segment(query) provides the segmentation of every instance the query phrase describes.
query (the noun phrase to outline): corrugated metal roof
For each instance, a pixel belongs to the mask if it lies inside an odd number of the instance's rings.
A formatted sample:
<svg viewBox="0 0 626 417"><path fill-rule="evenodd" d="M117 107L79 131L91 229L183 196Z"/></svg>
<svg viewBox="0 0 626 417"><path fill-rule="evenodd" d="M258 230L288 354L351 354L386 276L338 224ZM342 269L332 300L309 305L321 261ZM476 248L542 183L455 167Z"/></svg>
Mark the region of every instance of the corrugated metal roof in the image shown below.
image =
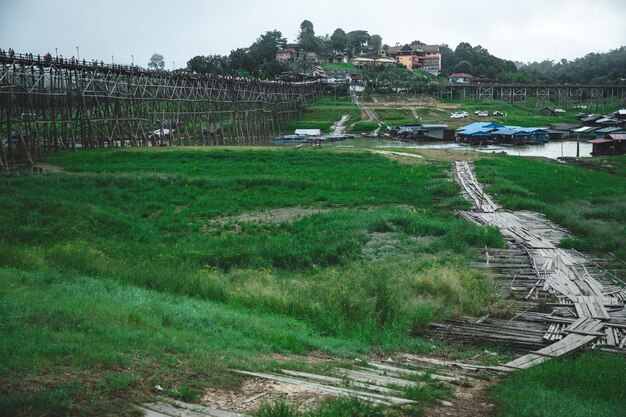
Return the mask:
<svg viewBox="0 0 626 417"><path fill-rule="evenodd" d="M487 136L492 134L492 129L488 129L477 127L478 128L464 129L463 131L457 132L462 135L481 136Z"/></svg>
<svg viewBox="0 0 626 417"><path fill-rule="evenodd" d="M512 135L520 131L521 127L515 126L505 126L494 131L493 133L499 135Z"/></svg>
<svg viewBox="0 0 626 417"><path fill-rule="evenodd" d="M613 142L612 140L606 139L596 139L592 140L589 140L588 143L597 144L602 143Z"/></svg>
<svg viewBox="0 0 626 417"><path fill-rule="evenodd" d="M598 133L610 133L622 130L622 128L616 127L608 127L600 129L599 129L594 132Z"/></svg>
<svg viewBox="0 0 626 417"><path fill-rule="evenodd" d="M573 132L578 133L585 133L593 131L597 129L596 127L586 126L576 129L574 129Z"/></svg>
<svg viewBox="0 0 626 417"><path fill-rule="evenodd" d="M423 124L422 126L427 129L441 129L441 128L445 129L449 128L447 124Z"/></svg>
<svg viewBox="0 0 626 417"><path fill-rule="evenodd" d="M622 140L626 140L626 134L609 134L607 136L615 140L622 141Z"/></svg>
<svg viewBox="0 0 626 417"><path fill-rule="evenodd" d="M606 123L619 123L619 120L613 118L603 117L604 118L598 119L594 122L597 123L601 123L599 124Z"/></svg>
<svg viewBox="0 0 626 417"><path fill-rule="evenodd" d="M550 126L554 129L558 130L567 131L573 129L575 129L581 127L580 124L572 124L558 123L554 123L549 125Z"/></svg>
<svg viewBox="0 0 626 417"><path fill-rule="evenodd" d="M468 125L462 127L458 129L459 132L463 131L467 129L474 129L478 128L485 129L495 129L500 128L505 126L501 125L491 122L475 122Z"/></svg>

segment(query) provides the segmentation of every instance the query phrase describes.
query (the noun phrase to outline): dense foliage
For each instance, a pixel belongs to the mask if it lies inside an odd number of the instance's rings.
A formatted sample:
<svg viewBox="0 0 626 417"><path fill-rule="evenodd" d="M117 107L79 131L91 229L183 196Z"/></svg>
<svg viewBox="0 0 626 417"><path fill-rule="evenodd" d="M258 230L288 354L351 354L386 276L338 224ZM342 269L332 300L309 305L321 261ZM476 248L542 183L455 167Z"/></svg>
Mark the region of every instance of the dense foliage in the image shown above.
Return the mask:
<svg viewBox="0 0 626 417"><path fill-rule="evenodd" d="M504 73L515 73L517 69L514 62L498 58L490 54L488 50L480 45L473 47L467 42L462 42L453 50L446 44L440 45L440 51L442 55L442 75L448 75L455 73L467 73L476 77L483 76L495 80L502 78Z"/></svg>
<svg viewBox="0 0 626 417"><path fill-rule="evenodd" d="M613 84L622 84L626 83L626 47L623 46L617 49L604 53L590 53L583 57L570 61L564 59L556 63L550 60L545 60L541 62L533 62L522 67L519 72L521 75L521 80L532 82L547 83L590 83Z"/></svg>
<svg viewBox="0 0 626 417"><path fill-rule="evenodd" d="M316 36L313 23L305 19L300 25L300 29L295 46L288 44L281 32L277 30L269 31L259 37L253 44L246 48L238 48L232 51L228 56L216 55L199 55L192 58L187 62L186 70L198 73L209 73L227 75L239 75L261 77L273 77L285 71L295 71L307 66L304 60L307 52L313 52L323 55L331 53L345 53L352 56L367 52L377 52L383 48L381 35L371 35L365 30L355 30L347 33L341 28L336 29L332 35ZM296 48L301 52L300 57L301 62L280 62L275 59L275 55L278 50L287 46Z"/></svg>

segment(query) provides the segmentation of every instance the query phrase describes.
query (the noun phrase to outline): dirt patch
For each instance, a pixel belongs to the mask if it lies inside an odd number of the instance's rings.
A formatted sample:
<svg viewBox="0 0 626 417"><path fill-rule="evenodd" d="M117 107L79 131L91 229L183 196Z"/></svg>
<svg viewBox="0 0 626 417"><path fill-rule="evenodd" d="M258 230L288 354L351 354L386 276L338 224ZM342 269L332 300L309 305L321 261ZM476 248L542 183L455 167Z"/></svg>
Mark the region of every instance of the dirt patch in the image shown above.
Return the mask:
<svg viewBox="0 0 626 417"><path fill-rule="evenodd" d="M65 172L64 168L60 166L51 164L43 163L39 163L34 166L35 171L36 170L40 170L42 172L48 172L52 173Z"/></svg>
<svg viewBox="0 0 626 417"><path fill-rule="evenodd" d="M454 399L440 401L437 406L427 409L423 415L425 417L445 417L449 416L460 417L485 417L495 415L496 408L491 399L489 391L490 387L495 384L495 380L480 380L476 379L466 386L455 386L453 390L455 397Z"/></svg>
<svg viewBox="0 0 626 417"><path fill-rule="evenodd" d="M237 230L237 224L249 222L263 224L270 224L291 223L306 217L338 210L345 209L345 207L337 207L333 208L323 207L309 207L295 206L255 212L247 212L234 216L227 216L214 218L207 222L203 227L204 232L209 232L227 224L234 224ZM414 207L400 204L388 206L408 211L414 211ZM353 208L353 210L359 210L370 211L385 206L372 206L368 207Z"/></svg>
<svg viewBox="0 0 626 417"><path fill-rule="evenodd" d="M370 152L386 156L401 163L408 164L421 164L425 162L422 160L423 156L416 153L402 152L385 151L379 150L369 150Z"/></svg>
<svg viewBox="0 0 626 417"><path fill-rule="evenodd" d="M255 223L270 224L291 223L306 217L317 214L325 213L334 210L333 208L320 208L296 206L294 207L287 207L256 212L247 212L234 216L230 216L218 217L210 220L206 225L207 231L216 227L223 226L227 224L250 222Z"/></svg>
<svg viewBox="0 0 626 417"><path fill-rule="evenodd" d="M321 401L331 396L330 394L323 394L318 391L305 387L257 378L249 378L243 382L240 389L233 391L217 389L208 389L201 401L203 405L239 413L250 413L255 410L264 403L274 403L280 400L286 403L295 405L302 411L309 409L314 409L318 407Z"/></svg>

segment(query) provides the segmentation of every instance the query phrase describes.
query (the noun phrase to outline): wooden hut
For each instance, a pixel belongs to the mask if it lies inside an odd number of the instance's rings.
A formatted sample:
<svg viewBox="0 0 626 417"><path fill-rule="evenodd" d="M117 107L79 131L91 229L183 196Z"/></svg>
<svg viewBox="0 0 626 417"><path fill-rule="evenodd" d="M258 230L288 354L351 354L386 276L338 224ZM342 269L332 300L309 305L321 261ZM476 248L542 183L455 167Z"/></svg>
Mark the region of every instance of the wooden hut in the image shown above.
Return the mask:
<svg viewBox="0 0 626 417"><path fill-rule="evenodd" d="M607 134L604 138L591 140L588 142L592 144L592 155L596 156L599 155L622 155L626 154L626 134Z"/></svg>

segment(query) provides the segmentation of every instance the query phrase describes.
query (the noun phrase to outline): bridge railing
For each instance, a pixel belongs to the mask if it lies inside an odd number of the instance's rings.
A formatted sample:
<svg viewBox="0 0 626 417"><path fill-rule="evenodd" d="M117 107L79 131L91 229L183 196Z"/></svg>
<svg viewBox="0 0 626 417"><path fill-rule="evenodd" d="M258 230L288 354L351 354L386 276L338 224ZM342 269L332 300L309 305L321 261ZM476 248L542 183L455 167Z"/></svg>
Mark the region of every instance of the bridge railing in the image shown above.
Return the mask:
<svg viewBox="0 0 626 417"><path fill-rule="evenodd" d="M243 77L237 77L226 75L198 73L181 70L175 70L173 71L148 69L135 65L110 64L93 59L89 61L85 59L80 60L74 57L68 58L64 58L61 56L52 56L49 52L43 55L39 54L10 52L0 49L0 63L15 63L29 65L42 65L49 66L54 65L74 69L90 69L99 68L119 72L123 72L135 74L162 75L172 77L206 78L229 79L261 83L264 84L278 84L303 85L319 83L321 81L307 81L289 82L274 80L266 80Z"/></svg>

